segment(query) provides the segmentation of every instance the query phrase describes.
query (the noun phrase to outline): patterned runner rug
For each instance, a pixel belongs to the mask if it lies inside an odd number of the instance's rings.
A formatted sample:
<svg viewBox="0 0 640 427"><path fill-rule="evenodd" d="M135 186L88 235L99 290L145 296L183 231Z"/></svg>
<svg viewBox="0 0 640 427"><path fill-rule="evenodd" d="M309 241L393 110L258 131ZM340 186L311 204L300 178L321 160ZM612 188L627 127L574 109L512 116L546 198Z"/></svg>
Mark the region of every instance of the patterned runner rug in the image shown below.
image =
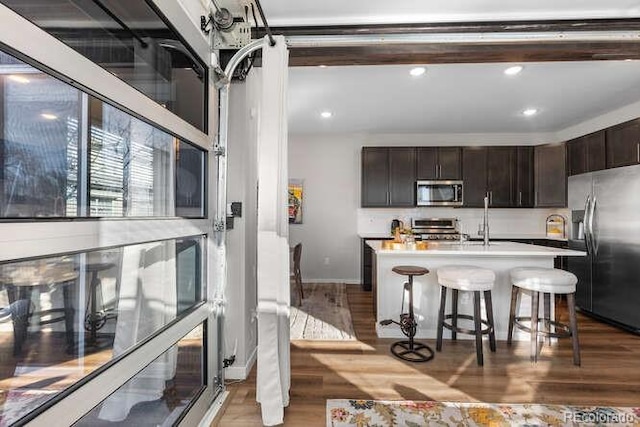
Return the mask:
<svg viewBox="0 0 640 427"><path fill-rule="evenodd" d="M331 399L327 401L327 427L355 426L359 427L372 426L381 427L401 426L411 427L434 426L489 426L493 427L528 426L640 426L640 408L602 407L583 407L558 405L524 404L455 403L426 401L384 401Z"/></svg>
<svg viewBox="0 0 640 427"><path fill-rule="evenodd" d="M304 285L304 298L300 307L292 307L290 315L291 340L356 340L346 294L346 285L342 283L309 283Z"/></svg>

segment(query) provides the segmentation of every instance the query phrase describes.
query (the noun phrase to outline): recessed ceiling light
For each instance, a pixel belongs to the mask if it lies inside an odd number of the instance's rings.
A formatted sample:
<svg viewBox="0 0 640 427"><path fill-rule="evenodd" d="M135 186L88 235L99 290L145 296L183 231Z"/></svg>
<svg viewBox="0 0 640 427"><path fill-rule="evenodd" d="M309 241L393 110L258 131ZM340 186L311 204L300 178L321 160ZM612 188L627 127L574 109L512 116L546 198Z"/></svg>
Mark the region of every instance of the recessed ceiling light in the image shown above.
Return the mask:
<svg viewBox="0 0 640 427"><path fill-rule="evenodd" d="M424 67L415 67L410 70L410 75L416 77L423 75L426 72L426 68Z"/></svg>
<svg viewBox="0 0 640 427"><path fill-rule="evenodd" d="M25 84L30 82L30 80L25 77L18 75L9 75L8 78L14 81Z"/></svg>
<svg viewBox="0 0 640 427"><path fill-rule="evenodd" d="M49 113L42 113L41 116L42 117L48 120L54 120L58 118L57 116Z"/></svg>
<svg viewBox="0 0 640 427"><path fill-rule="evenodd" d="M517 65L508 68L504 70L504 73L511 76L519 74L523 69L523 66Z"/></svg>
<svg viewBox="0 0 640 427"><path fill-rule="evenodd" d="M538 113L538 110L534 108L530 108L523 110L522 113L525 116L532 116Z"/></svg>
<svg viewBox="0 0 640 427"><path fill-rule="evenodd" d="M327 68L327 65L323 64L317 66L320 68Z"/></svg>
<svg viewBox="0 0 640 427"><path fill-rule="evenodd" d="M327 119L332 117L333 115L334 114L330 111L325 111L321 112L321 117Z"/></svg>

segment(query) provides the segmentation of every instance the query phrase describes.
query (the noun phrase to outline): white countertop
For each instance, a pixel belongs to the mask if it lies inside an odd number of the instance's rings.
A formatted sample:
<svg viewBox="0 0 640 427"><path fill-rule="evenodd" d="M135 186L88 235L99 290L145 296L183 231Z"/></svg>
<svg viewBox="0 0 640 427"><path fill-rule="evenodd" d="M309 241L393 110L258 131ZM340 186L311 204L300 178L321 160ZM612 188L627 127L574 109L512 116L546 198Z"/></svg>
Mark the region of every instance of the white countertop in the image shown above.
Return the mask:
<svg viewBox="0 0 640 427"><path fill-rule="evenodd" d="M548 257L563 256L586 256L586 252L519 243L511 242L493 242L487 247L483 246L481 242L467 242L463 244L455 243L443 243L445 242L429 243L429 248L425 250L393 249L382 249L382 241L367 241L367 243L379 256L391 256L395 255L410 256L453 255L458 256L512 256L517 257L540 256Z"/></svg>
<svg viewBox="0 0 640 427"><path fill-rule="evenodd" d="M549 237L544 234L490 234L491 238L496 239L521 239L542 240L546 240L567 241L567 239L553 237ZM393 237L390 233L382 232L367 232L363 233L358 233L358 237L365 239L392 239ZM481 239L481 236L473 236L473 235L469 238L477 239Z"/></svg>

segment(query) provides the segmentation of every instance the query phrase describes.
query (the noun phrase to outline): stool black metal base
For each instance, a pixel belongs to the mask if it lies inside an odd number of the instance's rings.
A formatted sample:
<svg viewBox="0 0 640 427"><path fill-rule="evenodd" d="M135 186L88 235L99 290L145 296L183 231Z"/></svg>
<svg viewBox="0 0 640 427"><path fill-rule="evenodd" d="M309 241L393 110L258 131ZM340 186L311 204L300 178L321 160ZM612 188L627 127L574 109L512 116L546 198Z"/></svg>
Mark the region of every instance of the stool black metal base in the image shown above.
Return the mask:
<svg viewBox="0 0 640 427"><path fill-rule="evenodd" d="M412 362L426 362L432 360L435 354L433 350L428 346L419 342L416 342L412 340L399 341L392 344L390 350L393 355L401 359Z"/></svg>
<svg viewBox="0 0 640 427"><path fill-rule="evenodd" d="M403 292L408 291L409 300L407 313L400 313L400 322L389 319L380 321L380 325L384 326L392 324L397 324L408 340L398 341L392 344L390 350L393 355L403 360L411 362L426 362L432 360L435 354L433 350L425 344L414 341L418 325L415 319L413 308L413 276L417 275L419 276L429 273L427 269L421 267L407 266L397 266L392 269L395 273L408 276L408 281L403 284ZM402 309L404 309L404 292L403 294Z"/></svg>

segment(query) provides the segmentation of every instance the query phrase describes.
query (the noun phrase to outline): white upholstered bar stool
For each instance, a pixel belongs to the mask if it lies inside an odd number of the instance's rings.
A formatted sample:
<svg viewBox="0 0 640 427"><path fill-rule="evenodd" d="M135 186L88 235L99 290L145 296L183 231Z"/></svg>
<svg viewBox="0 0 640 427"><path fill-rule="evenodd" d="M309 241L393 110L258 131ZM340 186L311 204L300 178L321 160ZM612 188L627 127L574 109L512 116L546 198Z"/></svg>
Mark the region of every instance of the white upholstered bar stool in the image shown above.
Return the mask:
<svg viewBox="0 0 640 427"><path fill-rule="evenodd" d="M490 350L495 353L496 348L491 293L495 280L495 273L491 270L474 266L460 265L438 267L437 274L438 282L441 287L441 298L439 311L436 350L441 352L443 331L444 327L452 331L452 340L456 340L458 333L475 335L476 343L477 365L483 366L482 334L489 334ZM459 291L473 292L474 298L474 316L458 314L458 295ZM452 314L445 314L446 297L448 288L452 290ZM474 329L467 329L458 327L458 319L474 320ZM487 320L483 320L481 316L481 293L484 293ZM451 319L451 323L446 322Z"/></svg>
<svg viewBox="0 0 640 427"><path fill-rule="evenodd" d="M580 365L580 352L575 307L575 296L577 277L572 273L560 269L531 267L519 267L511 270L510 274L512 285L512 291L507 344L511 344L514 326L531 334L531 351L530 356L532 361L536 362L539 351L538 340L540 335L545 336L550 342L550 337L571 337L573 349L573 361L576 366ZM566 294L569 314L569 325L552 320L550 310L551 295ZM530 293L532 298L530 317L518 316L516 307L519 293L523 290ZM544 295L544 311L543 318L539 319L539 304L540 294ZM544 326L544 330L540 330L539 323ZM522 322L530 322L528 327ZM554 331L550 331L553 325Z"/></svg>

